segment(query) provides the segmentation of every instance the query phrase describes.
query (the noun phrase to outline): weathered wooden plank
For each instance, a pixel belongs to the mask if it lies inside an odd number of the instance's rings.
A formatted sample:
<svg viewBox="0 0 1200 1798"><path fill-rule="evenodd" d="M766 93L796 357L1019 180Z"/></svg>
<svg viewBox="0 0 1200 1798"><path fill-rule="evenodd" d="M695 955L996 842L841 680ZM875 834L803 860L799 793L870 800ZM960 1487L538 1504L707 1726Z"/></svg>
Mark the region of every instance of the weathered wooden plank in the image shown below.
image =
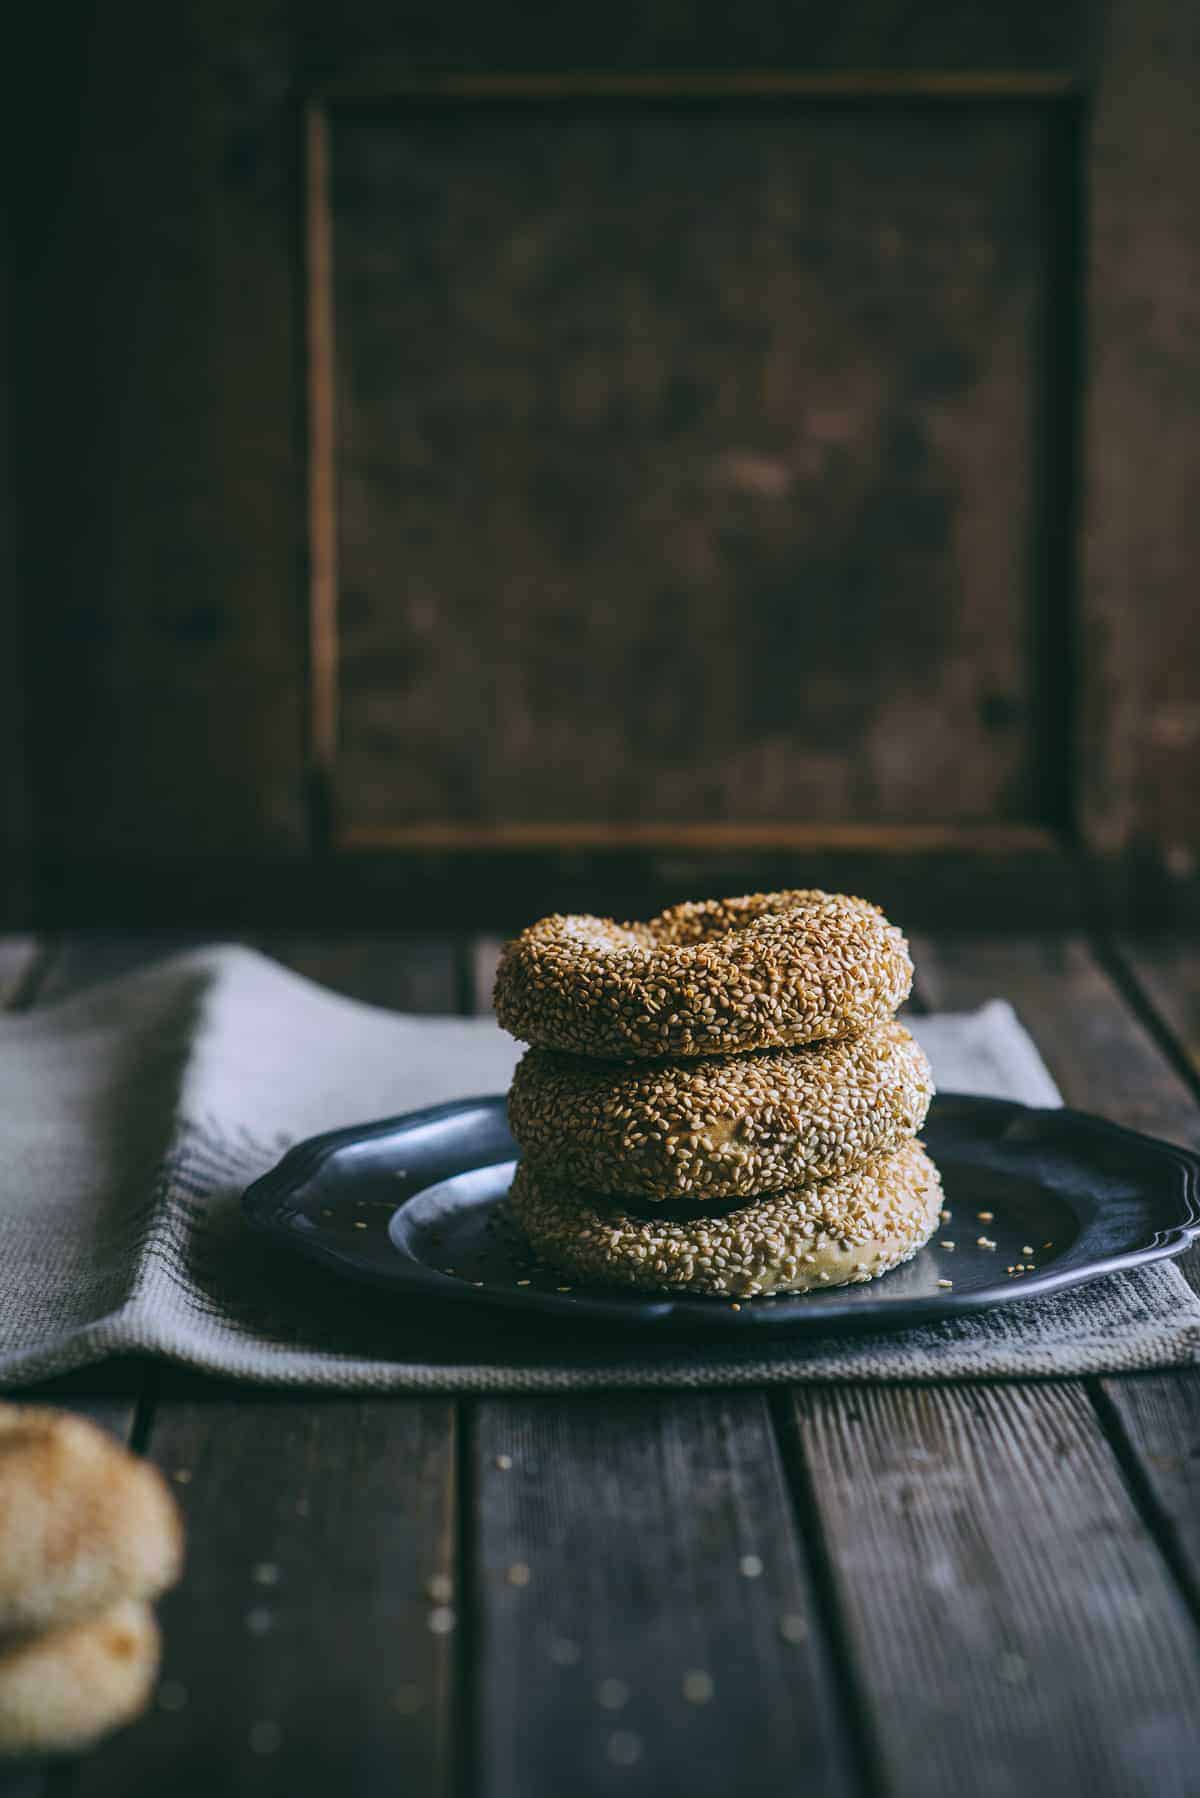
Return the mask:
<svg viewBox="0 0 1200 1798"><path fill-rule="evenodd" d="M472 1455L475 1507L472 1598L477 1617L478 1791L487 1798L558 1798L566 1785L583 1795L646 1794L685 1788L691 1794L774 1794L793 1789L799 1768L811 1789L832 1794L853 1790L846 1734L765 1403L759 1395L677 1395L489 1402L479 1406Z"/></svg>
<svg viewBox="0 0 1200 1798"><path fill-rule="evenodd" d="M291 103L291 17L279 0L173 8L168 18L141 0L99 32L83 9L68 22L34 25L21 64L44 94L47 139L62 141L22 182L19 223L27 249L24 359L30 396L20 445L28 476L26 529L37 549L27 607L37 741L39 840L48 875L72 860L125 870L125 886L138 885L127 864L240 861L249 880L258 861L298 856L306 848L302 628L296 601L301 449L295 428L300 351L292 209L296 177ZM81 295L86 294L87 329L79 329Z"/></svg>
<svg viewBox="0 0 1200 1798"><path fill-rule="evenodd" d="M1178 1051L1200 1081L1200 947L1194 937L1167 936L1155 937L1122 936L1118 942L1118 957L1173 1040Z"/></svg>
<svg viewBox="0 0 1200 1798"><path fill-rule="evenodd" d="M1088 947L1081 941L938 938L913 942L922 990L936 1005L967 1006L997 993L1009 997L1033 1032L1068 1102L1195 1147L1200 1138L1200 1111L1188 1085ZM1200 1464L1200 1375L1190 1371L1101 1381L1101 1408L1169 1557L1193 1592L1200 1592L1200 1534L1196 1529L1196 1471ZM1194 960L1182 946L1125 943L1124 952L1133 971L1186 1051L1196 1002ZM1200 1281L1195 1251L1180 1264L1195 1287Z"/></svg>
<svg viewBox="0 0 1200 1798"><path fill-rule="evenodd" d="M869 1706L886 1789L897 1798L978 1792L1001 1798L1034 1790L1152 1798L1193 1794L1200 1743L1200 1663L1193 1620L1134 1504L1084 1391L1077 1385L1039 1387L834 1389L794 1394L796 1425L823 1526L861 1687Z"/></svg>
<svg viewBox="0 0 1200 1798"><path fill-rule="evenodd" d="M1200 1609L1200 1373L1191 1370L1102 1381L1102 1399L1129 1448L1131 1478L1146 1497L1168 1556L1196 1605Z"/></svg>
<svg viewBox="0 0 1200 1798"><path fill-rule="evenodd" d="M912 943L921 991L933 1008L970 1008L993 996L1008 997L1035 1039L1068 1104L1099 1111L1128 1126L1193 1146L1200 1140L1200 1110L1189 1087L1133 1012L1084 940L1078 937L1009 938L917 933Z"/></svg>
<svg viewBox="0 0 1200 1798"><path fill-rule="evenodd" d="M1087 842L1106 863L1125 856L1193 882L1200 864L1200 784L1195 777L1200 740L1200 645L1193 575L1200 553L1200 515L1190 461L1200 389L1200 248L1192 199L1200 169L1193 100L1200 77L1200 41L1193 8L1176 0L1124 0L1098 9L1087 159L1086 241L1084 251L1087 364L1082 467L1080 617L1075 643L1081 688L1075 763L1079 774L1079 819Z"/></svg>
<svg viewBox="0 0 1200 1798"><path fill-rule="evenodd" d="M737 7L671 4L671 0L621 0L602 8L556 8L538 17L519 8L499 10L477 0L462 0L405 14L402 40L396 30L397 13L385 0L355 0L334 12L310 0L303 8L308 72L314 82L332 75L353 91L358 77L374 92L385 91L389 73L410 79L419 71L588 70L861 70L976 72L988 70L1059 72L1076 68L1079 48L1080 0L1013 0L1001 10L937 3L914 7L903 0L872 0L872 4L833 8L807 0L783 8L771 0L751 0Z"/></svg>
<svg viewBox="0 0 1200 1798"><path fill-rule="evenodd" d="M18 261L6 203L0 209L0 409L0 928L13 928L28 921L32 889L31 812L26 737L23 623L20 614L21 587L18 575L18 495L14 393L20 357L13 300ZM3 158L0 192L7 203L10 186L16 186L17 137L7 115L0 127L0 154Z"/></svg>
<svg viewBox="0 0 1200 1798"><path fill-rule="evenodd" d="M459 1009L459 966L456 941L448 936L387 935L358 932L353 934L272 932L259 939L261 948L298 972L349 997L403 1011L419 1013L453 1012Z"/></svg>
<svg viewBox="0 0 1200 1798"><path fill-rule="evenodd" d="M497 969L504 942L503 938L490 935L481 935L472 940L470 952L470 1010L479 1015L489 1015L492 1010L492 997Z"/></svg>
<svg viewBox="0 0 1200 1798"><path fill-rule="evenodd" d="M886 824L1045 823L1037 626L1045 599L1027 574L1038 559L1034 467L1049 270L1045 193L1060 149L1050 108L765 105L481 106L470 100L390 110L335 110L330 124L339 436L339 725L335 775L339 841L397 847L486 846L513 838L635 844L690 827L751 831L857 819Z"/></svg>
<svg viewBox="0 0 1200 1798"><path fill-rule="evenodd" d="M454 1426L452 1405L440 1401L255 1396L218 1388L212 1397L164 1397L156 1414L148 1452L171 1480L187 1514L189 1547L185 1581L161 1606L166 1648L159 1707L133 1730L115 1738L79 1768L77 1793L152 1798L176 1789L250 1791L263 1798L323 1798L332 1791L362 1798L396 1788L438 1797L451 1788L454 1539Z"/></svg>

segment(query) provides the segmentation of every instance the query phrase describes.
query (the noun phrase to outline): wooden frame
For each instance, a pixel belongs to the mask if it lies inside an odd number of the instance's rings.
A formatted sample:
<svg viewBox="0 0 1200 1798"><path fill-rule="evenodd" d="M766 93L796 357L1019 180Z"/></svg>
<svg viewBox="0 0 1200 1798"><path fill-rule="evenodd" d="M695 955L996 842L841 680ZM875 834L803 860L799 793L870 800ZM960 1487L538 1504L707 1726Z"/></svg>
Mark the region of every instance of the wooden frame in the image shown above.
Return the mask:
<svg viewBox="0 0 1200 1798"><path fill-rule="evenodd" d="M429 824L339 828L332 789L338 736L339 689L336 396L336 333L329 121L334 110L424 101L626 99L702 100L779 99L1063 100L1079 93L1081 84L1071 73L1028 71L897 72L884 70L808 73L753 69L730 72L438 72L414 75L410 69L390 68L387 59L359 73L344 74L316 90L303 106L309 581L308 725L315 837L339 852L600 851L647 849L781 853L852 852L911 855L952 852L992 855L1007 852L1054 856L1061 847L1057 830L1041 823L952 826L599 824L458 826Z"/></svg>

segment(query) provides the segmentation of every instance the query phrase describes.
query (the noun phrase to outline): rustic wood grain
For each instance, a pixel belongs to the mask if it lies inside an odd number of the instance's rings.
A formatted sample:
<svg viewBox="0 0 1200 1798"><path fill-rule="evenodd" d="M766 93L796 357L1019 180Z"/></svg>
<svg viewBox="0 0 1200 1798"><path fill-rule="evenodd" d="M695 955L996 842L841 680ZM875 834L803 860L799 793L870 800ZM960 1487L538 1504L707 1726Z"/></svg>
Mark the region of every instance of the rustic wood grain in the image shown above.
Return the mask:
<svg viewBox="0 0 1200 1798"><path fill-rule="evenodd" d="M1147 1502L1164 1547L1191 1600L1194 1609L1200 1614L1200 1374L1194 1369L1177 1372L1108 1379L1100 1382L1102 1400L1116 1426L1115 1436L1125 1444L1131 1481Z"/></svg>
<svg viewBox="0 0 1200 1798"><path fill-rule="evenodd" d="M1200 1740L1200 1667L1193 1619L1138 1512L1081 1386L832 1389L794 1395L796 1424L845 1612L855 1665L870 1708L887 1791L899 1797L985 1791L998 1798L1034 1790L1159 1798L1193 1793Z"/></svg>
<svg viewBox="0 0 1200 1798"><path fill-rule="evenodd" d="M423 1013L450 1013L460 1009L459 950L453 938L401 935L271 932L259 939L263 950L297 972L348 997L401 1011Z"/></svg>
<svg viewBox="0 0 1200 1798"><path fill-rule="evenodd" d="M171 1480L188 1516L188 1563L184 1584L163 1603L165 1701L134 1729L113 1739L78 1768L76 1792L138 1798L224 1789L269 1798L299 1798L336 1791L363 1797L397 1786L434 1797L450 1791L452 1730L450 1706L454 1637L431 1629L436 1582L452 1580L454 1561L454 1407L437 1401L302 1397L262 1398L228 1388L213 1399L164 1396L155 1417L149 1454Z"/></svg>
<svg viewBox="0 0 1200 1798"><path fill-rule="evenodd" d="M1200 1079L1200 946L1194 936L1120 937L1118 957L1168 1034L1177 1053L1192 1071L1193 1079Z"/></svg>
<svg viewBox="0 0 1200 1798"><path fill-rule="evenodd" d="M476 1526L472 1594L478 1627L479 1792L489 1798L539 1798L571 1789L591 1795L659 1793L683 1787L693 1794L776 1794L793 1788L799 1767L812 1789L831 1794L853 1790L844 1730L822 1645L820 1625L763 1399L756 1395L672 1395L668 1397L574 1397L544 1402L490 1401L479 1407L472 1459ZM741 1562L749 1554L762 1566L761 1576L747 1578Z"/></svg>
<svg viewBox="0 0 1200 1798"><path fill-rule="evenodd" d="M1029 658L1035 602L1031 501L1039 347L1047 302L1045 219L1035 196L1051 177L1052 115L1035 107L667 106L415 106L393 117L334 112L331 137L341 516L339 824L346 831L524 826L788 825L792 820L1037 821L1040 679Z"/></svg>
<svg viewBox="0 0 1200 1798"><path fill-rule="evenodd" d="M301 10L307 76L315 83L340 81L346 88L429 72L576 71L791 71L972 72L994 70L1057 74L1078 67L1082 7L1078 0L1012 0L1001 9L883 0L831 9L812 0L781 7L775 0L752 0L734 10L703 0L683 7L668 0L619 0L604 8L527 11L462 0L457 5L427 4L406 8L402 39L388 0L353 0L334 13L318 0L306 0Z"/></svg>
<svg viewBox="0 0 1200 1798"><path fill-rule="evenodd" d="M44 27L46 68L22 76L48 110L35 127L65 148L27 172L29 233L26 357L30 405L21 425L32 580L27 598L38 831L47 893L73 857L125 870L125 885L137 887L139 869L190 861L287 859L306 848L303 729L302 488L296 381L301 362L293 228L295 165L288 7L280 0L160 8L140 0L111 20L89 6ZM81 62L78 92L59 82L59 59Z"/></svg>
<svg viewBox="0 0 1200 1798"><path fill-rule="evenodd" d="M482 935L473 939L471 945L471 1011L479 1015L489 1015L492 1010L492 997L499 960L504 944L504 938L488 935Z"/></svg>
<svg viewBox="0 0 1200 1798"><path fill-rule="evenodd" d="M24 641L18 572L18 535L19 503L15 461L17 421L13 395L20 354L14 300L17 252L8 203L0 203L0 930L28 922L32 890L31 818L25 723ZM6 120L0 127L0 202L6 202L16 177L15 147Z"/></svg>
<svg viewBox="0 0 1200 1798"><path fill-rule="evenodd" d="M1105 862L1122 855L1194 880L1200 861L1200 783L1194 778L1200 743L1200 630L1194 598L1194 572L1200 551L1200 519L1192 467L1195 419L1200 400L1200 235L1196 231L1192 195L1199 167L1192 97L1200 80L1200 33L1194 8L1177 0L1127 2L1098 9L1088 166L1086 271L1087 345L1079 652L1082 692L1079 746L1080 820L1089 843Z"/></svg>
<svg viewBox="0 0 1200 1798"><path fill-rule="evenodd" d="M992 997L1009 998L1040 1049L1068 1104L1100 1112L1127 1126L1194 1147L1200 1140L1200 1108L1187 1084L1128 1004L1085 940L1078 936L1026 938L916 933L912 947L921 993L935 1009L971 1008Z"/></svg>

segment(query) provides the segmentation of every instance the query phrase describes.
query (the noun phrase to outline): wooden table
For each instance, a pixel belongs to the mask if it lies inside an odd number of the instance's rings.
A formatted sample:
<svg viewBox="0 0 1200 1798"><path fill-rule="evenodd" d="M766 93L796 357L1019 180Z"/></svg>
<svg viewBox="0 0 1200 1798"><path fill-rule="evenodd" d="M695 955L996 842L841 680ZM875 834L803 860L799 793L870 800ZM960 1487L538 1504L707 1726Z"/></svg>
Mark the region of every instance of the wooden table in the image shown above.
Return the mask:
<svg viewBox="0 0 1200 1798"><path fill-rule="evenodd" d="M202 1792L527 1798L888 1793L915 1798L1200 1793L1200 1373L947 1387L875 1387L540 1398L340 1398L271 1393L137 1363L58 1383L54 1396L100 1418L164 1468L189 1516L187 1579L165 1604L166 1664L157 1711L79 1765L14 1776L4 1789L25 1798L161 1798ZM995 993L1012 998L1070 1102L1181 1142L1200 1142L1200 951L1175 943L1093 943L1080 938L937 939L915 941L920 1006L965 1007ZM349 993L417 1012L485 1007L496 946L487 940L260 938L284 962ZM179 942L82 937L0 942L0 990L11 1005L42 1004Z"/></svg>

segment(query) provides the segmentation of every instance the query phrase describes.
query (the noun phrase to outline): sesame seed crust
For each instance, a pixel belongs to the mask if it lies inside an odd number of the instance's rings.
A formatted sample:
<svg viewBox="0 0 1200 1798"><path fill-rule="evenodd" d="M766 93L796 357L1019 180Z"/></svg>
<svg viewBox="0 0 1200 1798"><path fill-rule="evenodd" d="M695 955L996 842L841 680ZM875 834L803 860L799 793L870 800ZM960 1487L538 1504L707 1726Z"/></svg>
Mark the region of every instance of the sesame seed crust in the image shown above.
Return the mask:
<svg viewBox="0 0 1200 1798"><path fill-rule="evenodd" d="M494 997L497 1019L514 1037L537 1046L580 1055L621 1059L706 1056L851 1038L889 1018L910 992L913 969L905 939L876 906L857 898L812 889L679 904L647 922L622 924L584 914L543 917L506 946L498 968Z"/></svg>
<svg viewBox="0 0 1200 1798"><path fill-rule="evenodd" d="M540 1171L591 1191L678 1203L755 1196L841 1175L897 1148L921 1129L933 1094L932 1074L922 1050L902 1024L892 1021L845 1042L669 1063L601 1064L540 1049L528 1050L516 1070L508 1101L509 1126L524 1154Z"/></svg>
<svg viewBox="0 0 1200 1798"><path fill-rule="evenodd" d="M507 1204L512 1216L535 1252L557 1268L591 1281L654 1291L684 1291L745 1297L865 1282L910 1259L936 1230L942 1198L938 1171L920 1144L913 1141L871 1165L831 1181L785 1192L717 1213L650 1218L538 1173L528 1162L519 1163Z"/></svg>

